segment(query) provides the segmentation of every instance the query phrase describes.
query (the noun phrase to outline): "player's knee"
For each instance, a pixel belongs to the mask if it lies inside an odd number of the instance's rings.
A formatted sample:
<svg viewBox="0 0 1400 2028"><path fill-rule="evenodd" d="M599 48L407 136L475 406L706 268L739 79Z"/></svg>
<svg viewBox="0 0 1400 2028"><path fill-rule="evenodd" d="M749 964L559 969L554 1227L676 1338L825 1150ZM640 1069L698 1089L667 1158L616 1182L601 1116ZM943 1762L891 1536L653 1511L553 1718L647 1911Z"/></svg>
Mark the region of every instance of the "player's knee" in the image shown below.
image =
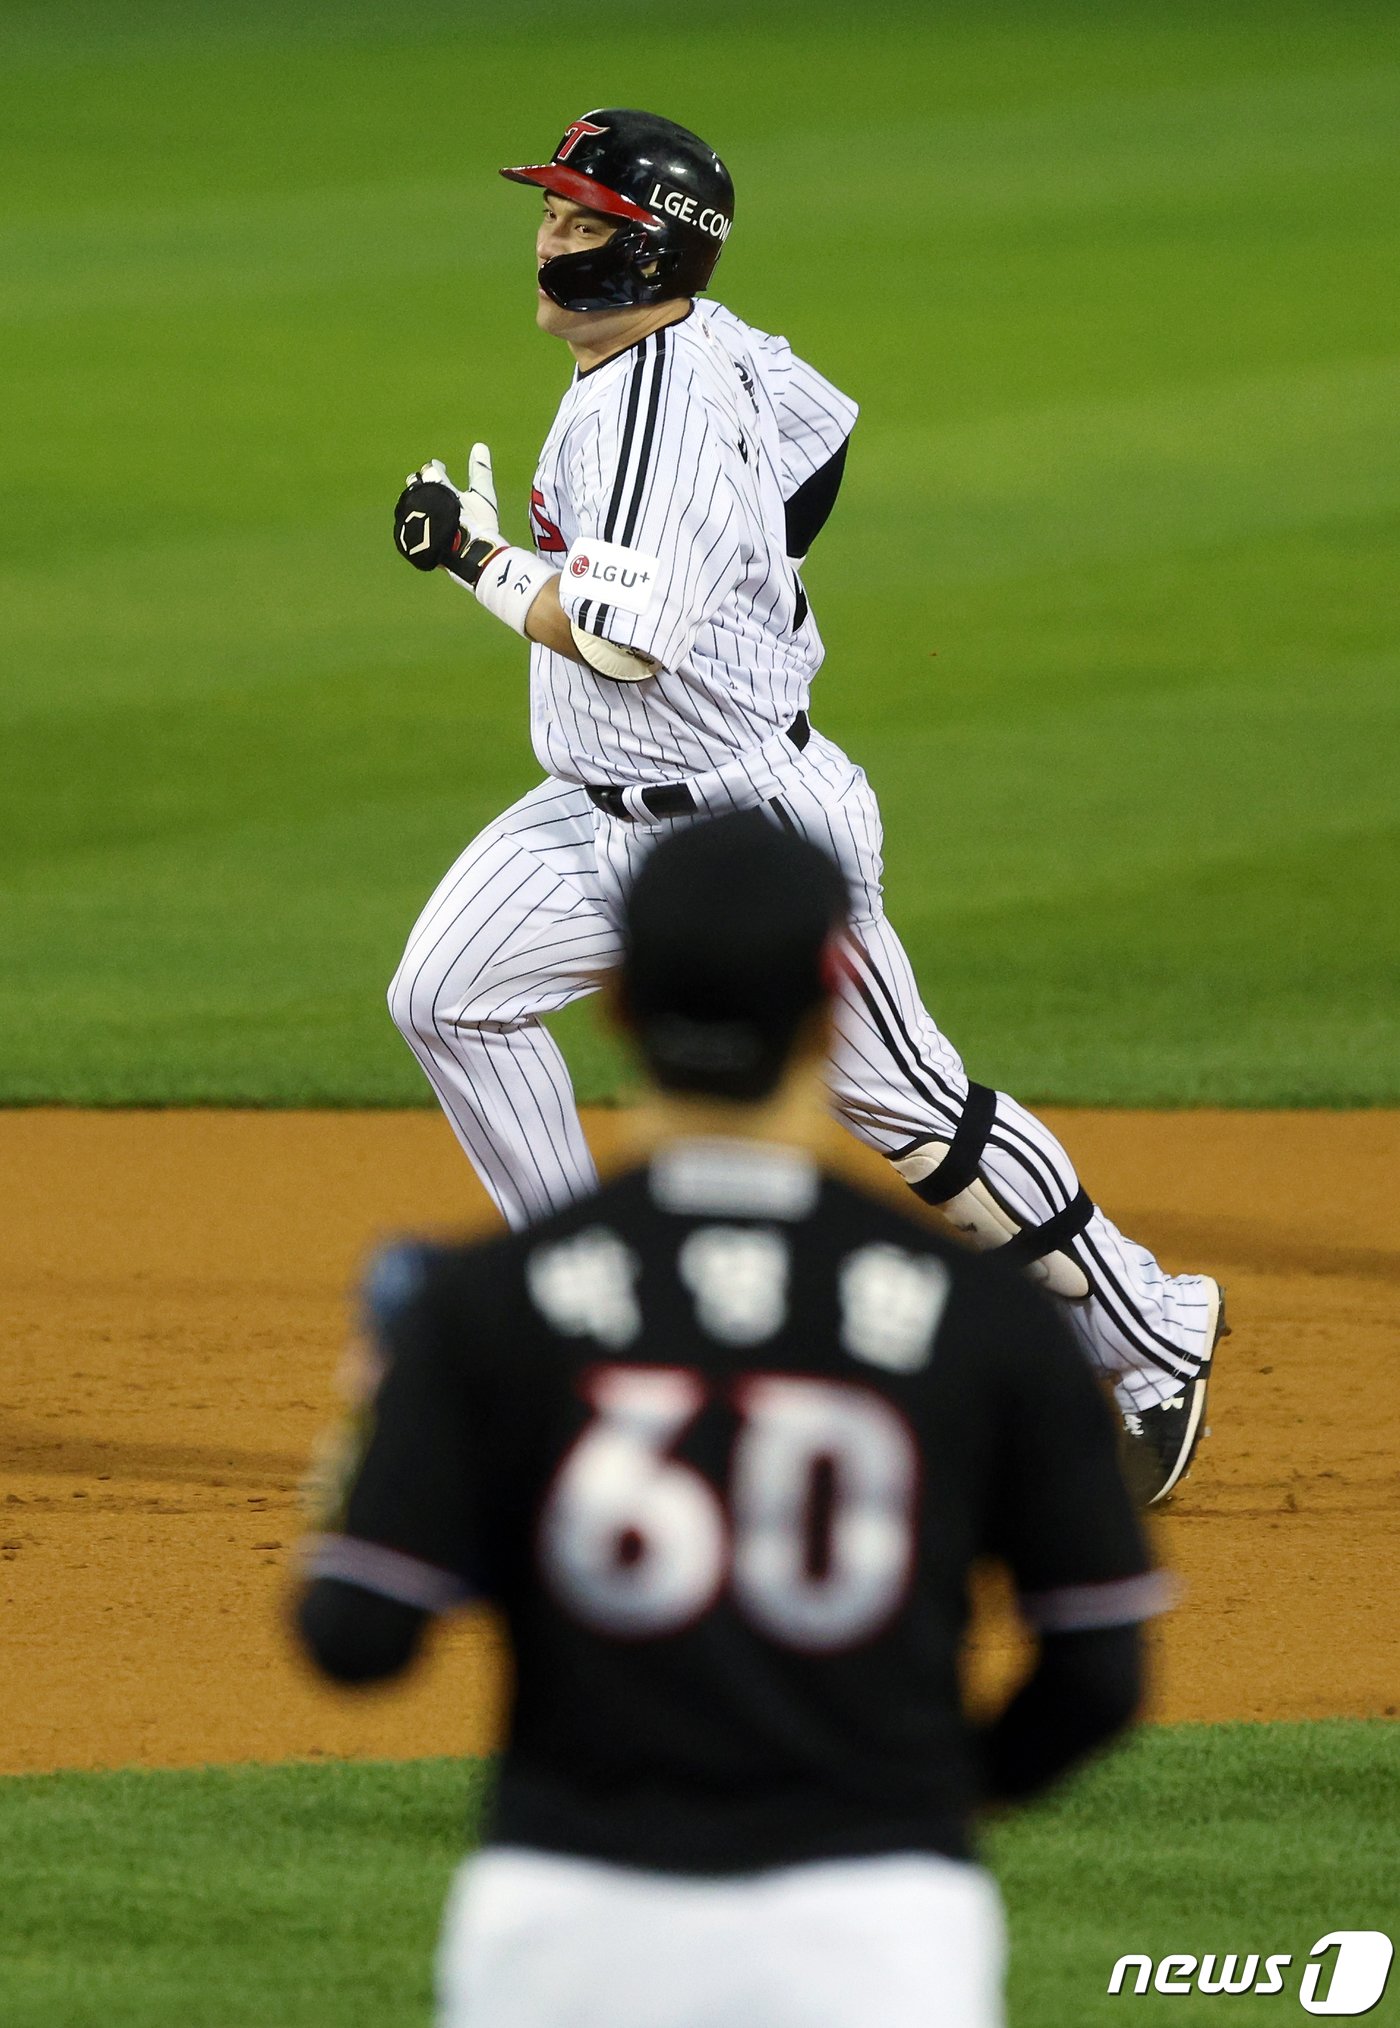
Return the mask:
<svg viewBox="0 0 1400 2028"><path fill-rule="evenodd" d="M437 1025L438 1014L437 1003L442 984L440 973L418 960L411 945L389 984L387 999L390 1016L398 1030L411 1045L417 1041L431 1039Z"/></svg>
<svg viewBox="0 0 1400 2028"><path fill-rule="evenodd" d="M386 997L390 1018L401 1034L407 1034L410 1023L409 996L404 992L401 968L393 976L388 987Z"/></svg>
<svg viewBox="0 0 1400 2028"><path fill-rule="evenodd" d="M489 980L477 977L462 980L462 966L438 962L432 950L424 951L410 944L389 986L387 1000L392 1021L410 1045L435 1042L450 1031L460 1039L465 1032L490 1020Z"/></svg>

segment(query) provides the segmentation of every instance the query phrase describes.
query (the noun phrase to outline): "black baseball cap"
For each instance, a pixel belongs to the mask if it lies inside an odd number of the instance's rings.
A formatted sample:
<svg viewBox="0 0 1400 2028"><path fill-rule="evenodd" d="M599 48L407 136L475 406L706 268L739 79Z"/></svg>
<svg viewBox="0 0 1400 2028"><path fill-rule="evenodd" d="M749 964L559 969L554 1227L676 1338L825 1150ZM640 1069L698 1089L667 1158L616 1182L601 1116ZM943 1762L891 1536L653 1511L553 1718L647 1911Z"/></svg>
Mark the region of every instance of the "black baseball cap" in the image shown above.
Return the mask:
<svg viewBox="0 0 1400 2028"><path fill-rule="evenodd" d="M620 983L623 1008L649 1073L660 1088L751 1102L767 1097L781 1081L803 1021L832 997L836 943L849 918L850 900L845 878L828 854L756 809L697 822L662 839L645 860L624 903L624 951Z"/></svg>

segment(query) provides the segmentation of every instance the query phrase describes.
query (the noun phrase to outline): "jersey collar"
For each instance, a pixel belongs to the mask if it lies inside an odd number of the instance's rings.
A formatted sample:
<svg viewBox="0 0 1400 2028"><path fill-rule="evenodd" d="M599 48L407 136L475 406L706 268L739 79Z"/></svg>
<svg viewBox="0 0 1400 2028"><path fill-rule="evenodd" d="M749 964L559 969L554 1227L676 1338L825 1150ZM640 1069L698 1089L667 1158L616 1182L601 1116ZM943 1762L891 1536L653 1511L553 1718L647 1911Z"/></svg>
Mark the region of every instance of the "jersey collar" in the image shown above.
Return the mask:
<svg viewBox="0 0 1400 2028"><path fill-rule="evenodd" d="M604 370L638 350L658 333L653 331L586 369L575 366L573 385L578 384L582 379ZM683 316L657 328L662 331L669 331L685 324L695 312L696 304L694 298Z"/></svg>
<svg viewBox="0 0 1400 2028"><path fill-rule="evenodd" d="M656 1152L648 1166L651 1198L664 1210L684 1214L758 1216L795 1221L810 1215L821 1187L817 1161L806 1151L788 1146L733 1138L707 1137L676 1141Z"/></svg>

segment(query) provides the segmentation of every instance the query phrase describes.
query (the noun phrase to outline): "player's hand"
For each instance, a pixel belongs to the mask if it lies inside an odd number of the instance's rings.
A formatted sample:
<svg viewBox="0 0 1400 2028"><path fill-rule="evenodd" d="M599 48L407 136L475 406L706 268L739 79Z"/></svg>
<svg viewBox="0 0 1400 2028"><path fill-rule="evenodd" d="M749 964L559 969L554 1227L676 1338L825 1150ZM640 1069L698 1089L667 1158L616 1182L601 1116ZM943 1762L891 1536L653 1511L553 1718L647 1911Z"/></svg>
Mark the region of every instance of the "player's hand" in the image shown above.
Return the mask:
<svg viewBox="0 0 1400 2028"><path fill-rule="evenodd" d="M487 445L479 442L472 445L468 460L468 489L461 494L461 519L471 541L486 540L497 546L502 542L491 454Z"/></svg>
<svg viewBox="0 0 1400 2028"><path fill-rule="evenodd" d="M472 550L475 569L502 545L490 453L487 445L476 443L469 454L467 488L458 488L440 460L432 460L410 475L394 510L394 540L401 553L417 568L431 572Z"/></svg>
<svg viewBox="0 0 1400 2028"><path fill-rule="evenodd" d="M410 475L394 509L394 538L397 549L415 568L430 572L454 558L467 540L461 526L461 498L444 473L440 480L433 476L434 466Z"/></svg>
<svg viewBox="0 0 1400 2028"><path fill-rule="evenodd" d="M457 487L440 460L431 461L410 477L408 484L420 483L445 485L457 495L460 509L460 523L469 541L485 540L497 543L501 541L497 500L490 451L484 443L477 442L471 448L468 460L468 482L465 489Z"/></svg>

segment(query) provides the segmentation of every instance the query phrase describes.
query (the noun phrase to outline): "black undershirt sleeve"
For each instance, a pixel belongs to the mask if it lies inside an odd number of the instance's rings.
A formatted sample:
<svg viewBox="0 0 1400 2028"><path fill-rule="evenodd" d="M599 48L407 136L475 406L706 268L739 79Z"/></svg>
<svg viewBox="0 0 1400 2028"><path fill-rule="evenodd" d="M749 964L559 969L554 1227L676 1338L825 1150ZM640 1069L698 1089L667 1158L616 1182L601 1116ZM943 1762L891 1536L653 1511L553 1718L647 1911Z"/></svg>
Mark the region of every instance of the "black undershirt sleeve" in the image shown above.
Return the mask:
<svg viewBox="0 0 1400 2028"><path fill-rule="evenodd" d="M313 1579L300 1596L295 1609L295 1625L309 1657L323 1674L344 1685L370 1684L398 1674L415 1658L431 1616L427 1611L337 1578L322 1577Z"/></svg>
<svg viewBox="0 0 1400 2028"><path fill-rule="evenodd" d="M1086 1358L1044 1296L1026 1283L1002 1292L1004 1323L991 1354L997 1368L1000 1438L998 1469L992 1494L988 1547L1009 1566L1033 1626L1048 1633L1125 1623L1157 1611L1151 1553L1120 1469L1117 1424Z"/></svg>
<svg viewBox="0 0 1400 2028"><path fill-rule="evenodd" d="M1000 1395L1000 1459L990 1514L989 1547L1010 1569L1026 1620L1039 1639L1038 1664L1010 1704L978 1737L986 1795L1006 1801L1035 1794L1132 1721L1142 1700L1143 1644L1140 1623L1170 1602L1168 1581L1153 1569L1151 1553L1121 1473L1116 1422L1082 1352L1040 1292L1023 1283L1008 1292L993 1358Z"/></svg>
<svg viewBox="0 0 1400 2028"><path fill-rule="evenodd" d="M492 1450L480 1383L480 1350L485 1290L469 1260L456 1270L437 1249L410 1246L386 1249L370 1268L364 1299L365 1323L382 1377L357 1417L357 1454L307 1547L308 1580L294 1608L295 1628L314 1666L342 1683L374 1682L403 1670L419 1651L429 1619L488 1592L483 1517L493 1505L488 1486ZM456 1287L463 1273L470 1275L471 1297Z"/></svg>
<svg viewBox="0 0 1400 2028"><path fill-rule="evenodd" d="M786 528L786 552L789 558L804 558L831 515L842 481L849 442L847 438L829 461L804 481L785 504Z"/></svg>
<svg viewBox="0 0 1400 2028"><path fill-rule="evenodd" d="M1036 1795L1130 1723L1140 1707L1143 1686L1142 1639L1138 1624L1043 1636L1036 1668L1005 1709L978 1736L982 1793L989 1802L1014 1802Z"/></svg>

